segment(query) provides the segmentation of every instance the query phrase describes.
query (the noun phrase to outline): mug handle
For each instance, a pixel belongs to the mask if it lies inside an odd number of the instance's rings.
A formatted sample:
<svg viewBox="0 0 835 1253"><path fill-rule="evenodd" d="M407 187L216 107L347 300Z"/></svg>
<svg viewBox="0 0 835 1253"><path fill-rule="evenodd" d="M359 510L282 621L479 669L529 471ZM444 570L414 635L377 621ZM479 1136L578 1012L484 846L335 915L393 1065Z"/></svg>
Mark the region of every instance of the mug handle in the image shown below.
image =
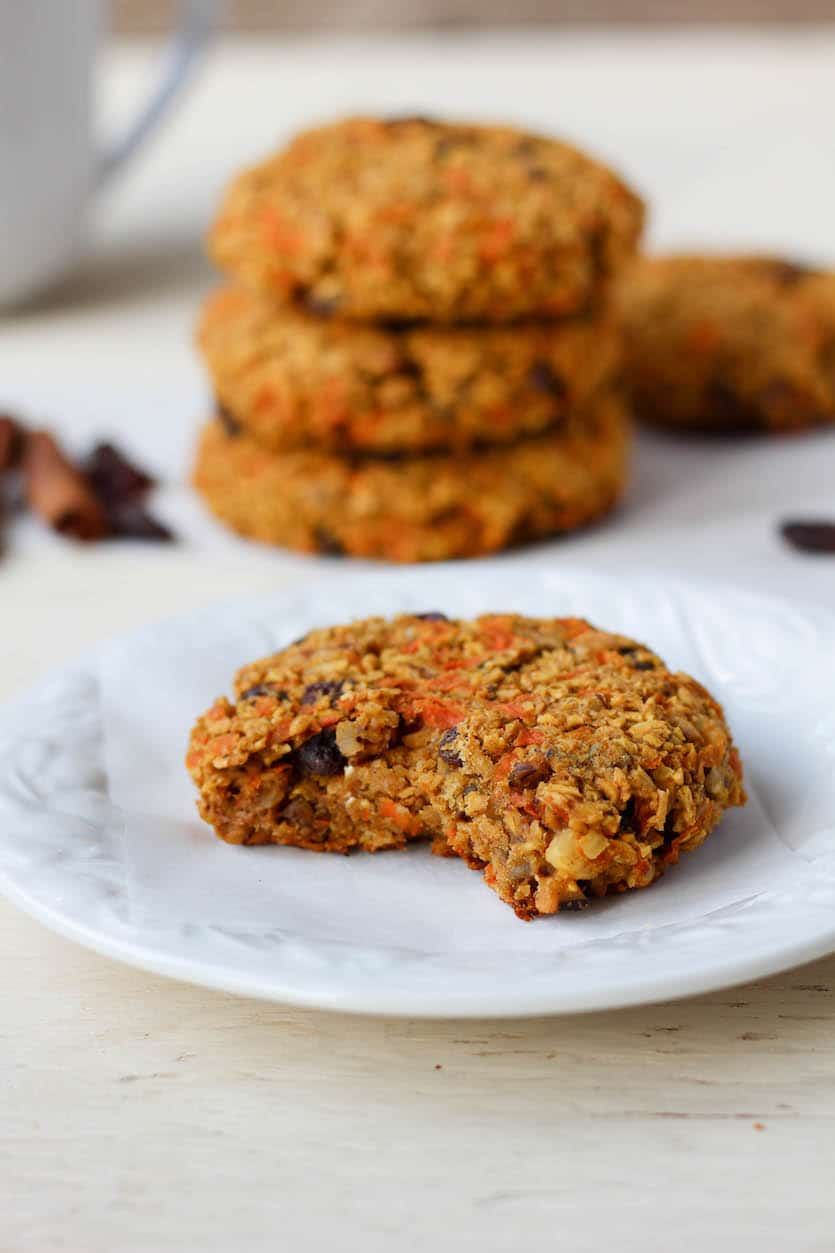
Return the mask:
<svg viewBox="0 0 835 1253"><path fill-rule="evenodd" d="M191 73L210 36L218 6L218 0L183 0L180 9L180 20L178 30L171 38L165 51L163 65L154 90L142 109L123 134L100 154L96 170L96 182L100 186L129 159L157 126Z"/></svg>

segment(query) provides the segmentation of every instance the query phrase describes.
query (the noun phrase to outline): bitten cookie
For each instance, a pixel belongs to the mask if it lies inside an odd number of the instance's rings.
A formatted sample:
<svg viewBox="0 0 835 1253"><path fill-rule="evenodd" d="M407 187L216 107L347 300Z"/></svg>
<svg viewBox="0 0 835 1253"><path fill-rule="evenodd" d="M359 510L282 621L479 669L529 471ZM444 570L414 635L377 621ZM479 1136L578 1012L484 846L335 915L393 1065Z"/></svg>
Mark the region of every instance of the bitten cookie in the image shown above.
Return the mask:
<svg viewBox="0 0 835 1253"><path fill-rule="evenodd" d="M419 319L440 322L507 322L522 318L561 317L597 304L610 279L633 253L643 225L642 202L612 172L567 144L507 127L444 123L418 118L389 119L353 118L302 133L274 157L238 176L229 188L209 237L210 254L221 268L251 286L287 301L299 301L315 314L362 320Z"/></svg>
<svg viewBox="0 0 835 1253"><path fill-rule="evenodd" d="M698 681L671 671L645 646L577 619L529 619L507 613L458 622L432 612L316 630L273 656L243 668L235 679L233 702L222 697L196 722L186 761L199 793L199 812L224 840L240 844L278 843L336 852L398 848L411 839L432 838L435 851L460 854L523 919L584 906L594 897L648 885L710 834L727 808L745 802L740 762L720 707Z"/></svg>
<svg viewBox="0 0 835 1253"><path fill-rule="evenodd" d="M194 473L194 484L215 514L239 533L269 543L300 550L408 562L438 560L482 554L585 525L610 510L621 496L626 479L629 432L621 403L615 395L604 395L589 407L581 427L566 434L542 435L507 447L453 455L444 454L395 460L367 457L342 457L309 449L273 454L243 435L230 434L218 419L204 427Z"/></svg>
<svg viewBox="0 0 835 1253"><path fill-rule="evenodd" d="M625 339L625 373L637 415L664 426L712 430L788 431L835 422L835 276L774 258L683 256L644 259L627 272L619 289Z"/></svg>
<svg viewBox="0 0 835 1253"><path fill-rule="evenodd" d="M197 337L210 372L218 402L233 420L264 447L276 450L313 445L323 451L450 451L511 442L520 437L558 428L612 376L620 361L618 331L612 316L580 317L557 323L521 324L512 327L391 329L312 317L240 288L225 288L215 293L204 306Z"/></svg>

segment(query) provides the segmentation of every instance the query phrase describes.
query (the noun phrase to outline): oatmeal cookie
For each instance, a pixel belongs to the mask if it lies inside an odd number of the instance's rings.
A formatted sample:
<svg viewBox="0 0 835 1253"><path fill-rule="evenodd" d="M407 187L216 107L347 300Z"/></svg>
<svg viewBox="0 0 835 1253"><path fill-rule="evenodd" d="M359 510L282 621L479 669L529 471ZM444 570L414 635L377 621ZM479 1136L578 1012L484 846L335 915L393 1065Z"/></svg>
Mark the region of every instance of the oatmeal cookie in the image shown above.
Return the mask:
<svg viewBox="0 0 835 1253"><path fill-rule="evenodd" d="M305 551L410 562L479 555L581 526L605 514L618 500L625 485L629 430L619 399L608 394L596 401L585 416L583 428L570 433L537 436L504 448L396 459L339 456L306 449L273 454L246 436L230 434L218 419L204 427L194 474L194 484L215 514L239 533L265 542Z"/></svg>
<svg viewBox="0 0 835 1253"><path fill-rule="evenodd" d="M633 253L643 225L642 202L612 172L567 144L507 127L446 123L418 118L353 118L305 132L275 156L238 176L227 192L209 238L210 253L220 268L251 286L287 301L299 301L315 314L362 320L417 319L439 322L505 322L523 318L559 317L588 308L599 300L613 276Z"/></svg>
<svg viewBox="0 0 835 1253"><path fill-rule="evenodd" d="M198 331L199 344L208 365L219 405L263 446L277 451L311 445L323 451L438 451L507 443L524 436L558 428L610 378L619 364L619 335L612 316L580 317L558 322L482 328L430 327L395 329L312 317L240 288L225 288L215 293L205 304Z"/></svg>
<svg viewBox="0 0 835 1253"><path fill-rule="evenodd" d="M644 259L626 273L619 290L625 332L626 374L637 414L659 425L710 430L789 431L835 422L835 274L812 270L776 258L680 256Z"/></svg>
<svg viewBox="0 0 835 1253"><path fill-rule="evenodd" d="M332 852L397 848L414 839L432 838L435 851L461 855L523 919L584 906L593 898L651 884L682 854L701 845L728 807L744 803L741 766L720 706L700 684L685 674L673 673L645 646L577 619L531 619L504 613L462 622L431 612L386 620L378 618L313 631L281 652L242 668L234 683L234 699L219 698L193 728L186 764L198 789L200 813L222 839L238 844L287 844Z"/></svg>

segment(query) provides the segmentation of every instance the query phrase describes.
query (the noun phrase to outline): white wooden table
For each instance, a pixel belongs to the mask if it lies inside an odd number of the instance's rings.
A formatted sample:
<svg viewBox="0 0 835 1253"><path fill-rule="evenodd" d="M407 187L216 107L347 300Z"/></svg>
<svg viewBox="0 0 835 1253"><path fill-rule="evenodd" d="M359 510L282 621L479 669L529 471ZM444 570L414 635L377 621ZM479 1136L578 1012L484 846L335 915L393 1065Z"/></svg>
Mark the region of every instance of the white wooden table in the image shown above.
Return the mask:
<svg viewBox="0 0 835 1253"><path fill-rule="evenodd" d="M566 1020L436 1023L349 1018L240 1001L121 968L60 940L0 902L0 1251L12 1253L164 1253L168 1250L503 1250L541 1248L830 1252L835 1246L835 1046L835 957L758 984L684 1003ZM73 549L21 523L0 571L0 698L104 636L176 611L310 575L315 563L250 549L212 527L181 485L205 390L188 342L195 304L210 280L195 243L226 173L305 120L354 108L511 116L565 132L616 161L654 198L656 242L742 242L835 259L835 169L829 132L835 111L835 33L760 38L607 33L418 41L413 44L238 45L220 49L168 132L100 209L89 263L60 300L0 324L0 402L54 424L77 448L109 432L169 478L158 505L185 538L175 551ZM775 472L772 448L728 451L644 439L632 496L620 525L543 553L543 561L676 564L835 604L835 568L788 555L774 536L779 515L832 501L834 443L821 437L788 445ZM109 63L110 114L126 110L146 64L134 51Z"/></svg>

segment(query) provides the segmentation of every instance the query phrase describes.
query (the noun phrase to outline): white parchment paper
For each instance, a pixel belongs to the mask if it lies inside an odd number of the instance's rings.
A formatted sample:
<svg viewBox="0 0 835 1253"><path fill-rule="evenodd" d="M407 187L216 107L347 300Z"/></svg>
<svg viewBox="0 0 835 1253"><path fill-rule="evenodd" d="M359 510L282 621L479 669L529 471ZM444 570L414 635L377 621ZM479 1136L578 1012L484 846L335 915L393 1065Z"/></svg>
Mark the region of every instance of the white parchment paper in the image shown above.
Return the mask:
<svg viewBox="0 0 835 1253"><path fill-rule="evenodd" d="M314 939L431 951L450 949L484 952L552 953L580 942L697 919L754 897L790 873L803 841L812 836L832 848L834 738L818 727L812 691L799 673L825 644L801 614L764 622L759 600L747 615L745 595L704 587L689 589L642 577L591 575L518 566L479 571L477 567L411 572L408 577L331 579L326 587L221 610L148 631L106 648L98 663L104 755L110 800L121 827L133 914L142 925L223 925L247 930L277 929ZM650 642L670 663L694 673L722 699L744 756L751 799L746 809L730 812L712 837L649 891L617 896L586 911L524 924L460 861L432 857L427 846L417 845L404 852L339 857L285 848L240 848L224 845L196 816L194 790L183 763L191 723L216 695L228 691L235 667L283 645L315 624L404 608L469 613L500 607L544 615L577 613ZM815 751L821 787L810 809L809 788L792 774L792 752L802 752L805 780ZM799 746L791 732L797 702L802 706L806 740ZM786 661L787 650L799 666L793 693ZM782 772L773 779L774 745L783 752Z"/></svg>

